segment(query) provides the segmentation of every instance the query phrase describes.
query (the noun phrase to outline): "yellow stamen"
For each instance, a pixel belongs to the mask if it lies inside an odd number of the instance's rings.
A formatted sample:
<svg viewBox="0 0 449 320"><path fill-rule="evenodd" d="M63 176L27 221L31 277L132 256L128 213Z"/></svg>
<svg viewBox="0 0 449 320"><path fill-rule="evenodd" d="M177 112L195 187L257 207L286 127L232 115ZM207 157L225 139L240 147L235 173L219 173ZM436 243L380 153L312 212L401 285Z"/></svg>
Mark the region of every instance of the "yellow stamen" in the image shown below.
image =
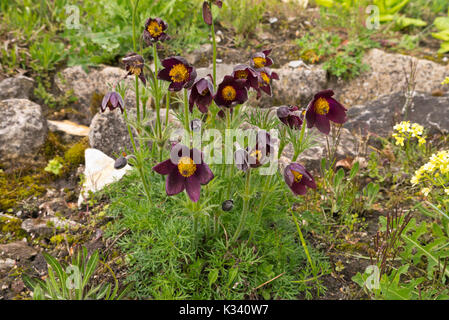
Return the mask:
<svg viewBox="0 0 449 320"><path fill-rule="evenodd" d="M270 83L270 78L265 72L261 72L261 76L264 82L268 84Z"/></svg>
<svg viewBox="0 0 449 320"><path fill-rule="evenodd" d="M132 66L131 67L130 65L129 70L133 75L139 76L140 75L142 70L141 69L140 67Z"/></svg>
<svg viewBox="0 0 449 320"><path fill-rule="evenodd" d="M266 59L262 57L254 57L253 59L254 65L256 69L265 67L266 63Z"/></svg>
<svg viewBox="0 0 449 320"><path fill-rule="evenodd" d="M235 99L236 95L236 91L233 86L227 85L229 86L224 87L222 91L222 96L225 100L229 101L233 101Z"/></svg>
<svg viewBox="0 0 449 320"><path fill-rule="evenodd" d="M255 151L251 152L250 156L254 158L256 158L257 161L260 161L262 157L262 152L259 150L253 150Z"/></svg>
<svg viewBox="0 0 449 320"><path fill-rule="evenodd" d="M196 171L197 167L193 160L189 157L182 157L179 161L178 166L178 170L181 175L185 177L189 177L193 175Z"/></svg>
<svg viewBox="0 0 449 320"><path fill-rule="evenodd" d="M302 179L303 175L300 173L296 171L292 170L291 171L294 176L295 183L296 182L300 182Z"/></svg>
<svg viewBox="0 0 449 320"><path fill-rule="evenodd" d="M176 83L184 82L188 80L189 74L187 69L184 64L180 63L173 66L170 71L169 74L173 82L178 82Z"/></svg>
<svg viewBox="0 0 449 320"><path fill-rule="evenodd" d="M329 111L329 104L327 100L323 98L319 98L315 103L314 105L315 109L315 112L319 114L320 115L326 115Z"/></svg>
<svg viewBox="0 0 449 320"><path fill-rule="evenodd" d="M156 21L151 21L147 28L148 31L152 37L157 37L162 34L163 30L162 25L160 24Z"/></svg>
<svg viewBox="0 0 449 320"><path fill-rule="evenodd" d="M246 70L240 70L236 71L235 75L237 79L247 79L248 75L248 74Z"/></svg>

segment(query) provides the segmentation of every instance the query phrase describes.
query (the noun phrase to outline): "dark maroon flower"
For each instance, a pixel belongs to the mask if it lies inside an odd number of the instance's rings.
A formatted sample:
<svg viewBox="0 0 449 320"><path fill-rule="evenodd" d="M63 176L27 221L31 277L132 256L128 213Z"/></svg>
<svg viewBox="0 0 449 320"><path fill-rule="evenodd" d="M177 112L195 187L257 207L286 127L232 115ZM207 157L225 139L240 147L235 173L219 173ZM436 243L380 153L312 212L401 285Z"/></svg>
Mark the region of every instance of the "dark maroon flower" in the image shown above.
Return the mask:
<svg viewBox="0 0 449 320"><path fill-rule="evenodd" d="M190 64L183 58L178 56L174 56L166 59L162 61L164 69L160 70L157 77L159 79L171 82L169 89L171 91L179 91L183 88L190 88L194 82L196 78L197 74L195 68Z"/></svg>
<svg viewBox="0 0 449 320"><path fill-rule="evenodd" d="M284 173L284 179L286 183L295 195L304 195L307 191L306 187L316 189L316 184L311 174L300 164L294 162L290 164L285 168Z"/></svg>
<svg viewBox="0 0 449 320"><path fill-rule="evenodd" d="M282 106L277 109L277 115L281 122L293 129L301 129L301 124L302 126L303 121L299 112L299 107L295 106Z"/></svg>
<svg viewBox="0 0 449 320"><path fill-rule="evenodd" d="M272 59L267 56L271 53L271 49L268 50L265 50L261 52L258 52L253 55L251 59L251 65L256 69L260 69L262 68L271 66L273 63Z"/></svg>
<svg viewBox="0 0 449 320"><path fill-rule="evenodd" d="M272 80L279 80L279 76L276 72L272 72L270 68L265 67L257 70L258 71L260 76L259 79L259 86L258 97L260 97L260 90L264 91L264 92L270 96L272 95L271 84Z"/></svg>
<svg viewBox="0 0 449 320"><path fill-rule="evenodd" d="M231 107L237 104L242 104L246 101L248 97L247 92L245 85L246 80L239 79L235 79L231 76L227 75L219 85L217 89L217 92L214 98L217 105L223 107Z"/></svg>
<svg viewBox="0 0 449 320"><path fill-rule="evenodd" d="M139 77L142 82L146 85L146 78L145 78L143 70L144 66L144 61L143 57L133 52L128 54L127 54L122 60L125 65L126 71L129 71L128 72L127 76L131 75L135 75Z"/></svg>
<svg viewBox="0 0 449 320"><path fill-rule="evenodd" d="M162 175L168 175L166 181L166 193L170 196L175 195L181 192L185 189L189 197L193 202L197 202L200 197L201 185L204 185L210 182L214 177L214 175L207 164L203 160L203 153L197 149L190 149L186 146L177 143L171 150L171 158L160 163L153 167L153 170Z"/></svg>
<svg viewBox="0 0 449 320"><path fill-rule="evenodd" d="M259 89L260 75L251 67L247 65L241 64L243 65L238 65L234 67L233 73L231 75L236 79L240 79L245 80L245 86L248 90L252 87L253 89L257 91Z"/></svg>
<svg viewBox="0 0 449 320"><path fill-rule="evenodd" d="M207 113L210 105L214 97L214 92L213 85L210 74L209 77L203 78L195 82L190 91L189 102L189 108L190 112L193 112L194 103L197 105L199 110L203 113Z"/></svg>
<svg viewBox="0 0 449 320"><path fill-rule="evenodd" d="M347 119L346 114L347 109L342 106L339 102L332 98L335 93L331 90L325 90L317 93L309 104L307 108L306 115L307 124L308 128L313 128L311 127L316 126L318 130L325 134L329 134L330 130L330 121L340 124L345 123Z"/></svg>
<svg viewBox="0 0 449 320"><path fill-rule="evenodd" d="M148 46L149 45L154 42L167 40L169 37L164 31L166 30L168 26L166 22L159 18L154 18L154 19L150 17L146 20L145 27L143 34L143 37Z"/></svg>
<svg viewBox="0 0 449 320"><path fill-rule="evenodd" d="M111 91L106 94L103 99L102 102L100 109L101 109L101 112L105 112L106 108L109 108L110 112L117 108L121 108L120 109L123 114L124 110L124 103L122 98L120 94L114 91Z"/></svg>

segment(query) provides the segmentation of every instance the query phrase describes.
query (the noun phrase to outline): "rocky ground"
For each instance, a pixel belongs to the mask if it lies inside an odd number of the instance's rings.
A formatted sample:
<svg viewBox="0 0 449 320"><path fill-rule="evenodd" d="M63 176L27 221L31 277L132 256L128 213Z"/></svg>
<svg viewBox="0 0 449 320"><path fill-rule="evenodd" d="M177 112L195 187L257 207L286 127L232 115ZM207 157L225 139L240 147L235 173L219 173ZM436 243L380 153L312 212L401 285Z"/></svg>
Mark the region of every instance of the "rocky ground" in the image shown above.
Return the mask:
<svg viewBox="0 0 449 320"><path fill-rule="evenodd" d="M98 113L102 97L109 90L107 85L116 83L125 77L126 71L120 67L102 66L85 71L79 66L64 68L54 76L55 91L70 92L78 99L69 110L51 110L44 104L38 104L33 94L34 80L23 75L3 79L0 83L0 152L3 195L0 205L0 299L22 298L28 295L19 275L24 272L44 277L47 267L41 252L50 249L60 257L70 255L76 245L84 244L91 250L101 248L113 257L113 240L108 243L103 240L101 228L109 219L104 212L105 203L77 205L80 189L79 177L82 172L99 176L106 182L119 173L111 169L114 158L126 148L131 147L126 126L121 114L117 112ZM275 68L281 80L274 82L273 96L251 101L250 107L274 108L280 105L305 105L316 91L333 87L337 99L349 108L349 120L345 125L338 153L339 160L358 157L362 160L370 136L388 136L394 124L402 116L404 104L409 103L410 120L421 124L434 133L449 133L449 92L440 83L449 73L449 66L419 58L373 49L365 55L364 61L371 69L354 80L346 81L331 78L320 65L308 65L299 59L289 59L290 51L287 46L274 49L275 55L282 55ZM65 154L76 145L81 156L87 147L100 150L86 153L86 160L69 165L59 177L42 170L55 154ZM224 53L218 64L218 80L231 72L234 64L243 62L240 57L249 58L250 52L241 52L227 45L223 35L222 49ZM198 75L202 76L211 72L204 60L211 55L210 45L204 45L186 57L189 61L198 65ZM328 298L342 298L341 289L362 266L348 267L344 281L330 282ZM324 141L305 153L301 160L310 167L316 167L325 150ZM11 206L7 201L9 194L20 189L32 190ZM412 66L416 66L415 90L407 93L407 81ZM125 101L128 109L133 109L134 93L129 89ZM270 35L262 34L262 42L270 42ZM291 156L287 147L285 157ZM121 267L116 266L120 276ZM300 21L292 21L293 26ZM165 117L165 109L160 113ZM100 188L97 184L92 190ZM295 37L294 31L289 37Z"/></svg>

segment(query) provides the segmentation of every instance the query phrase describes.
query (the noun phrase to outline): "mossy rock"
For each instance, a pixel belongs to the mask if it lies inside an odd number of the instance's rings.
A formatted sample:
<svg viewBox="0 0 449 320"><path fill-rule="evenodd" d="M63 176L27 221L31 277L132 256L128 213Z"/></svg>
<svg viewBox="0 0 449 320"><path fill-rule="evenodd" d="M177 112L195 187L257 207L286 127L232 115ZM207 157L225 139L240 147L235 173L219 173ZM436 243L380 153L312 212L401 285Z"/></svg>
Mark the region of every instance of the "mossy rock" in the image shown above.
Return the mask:
<svg viewBox="0 0 449 320"><path fill-rule="evenodd" d="M67 150L64 155L64 158L66 162L66 166L71 169L75 168L79 165L84 163L85 159L84 156L85 150L90 147L89 146L88 138L86 137L85 137L76 143Z"/></svg>
<svg viewBox="0 0 449 320"><path fill-rule="evenodd" d="M17 177L17 171L10 174L0 173L0 211L5 211L16 206L19 202L28 198L41 195L47 189L42 185L48 182L48 175L44 171L40 172L34 172L29 175L25 175L21 177Z"/></svg>
<svg viewBox="0 0 449 320"><path fill-rule="evenodd" d="M0 243L4 243L25 238L27 234L21 227L22 220L18 218L14 217L9 217L5 215L0 215Z"/></svg>

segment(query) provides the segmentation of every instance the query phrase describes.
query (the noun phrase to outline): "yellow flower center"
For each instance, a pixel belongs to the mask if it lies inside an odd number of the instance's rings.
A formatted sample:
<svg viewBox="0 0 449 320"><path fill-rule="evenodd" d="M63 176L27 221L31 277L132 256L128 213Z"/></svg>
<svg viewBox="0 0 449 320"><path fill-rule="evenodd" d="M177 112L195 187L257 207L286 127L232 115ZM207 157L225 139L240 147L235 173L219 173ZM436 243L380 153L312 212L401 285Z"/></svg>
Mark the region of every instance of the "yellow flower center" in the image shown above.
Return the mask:
<svg viewBox="0 0 449 320"><path fill-rule="evenodd" d="M264 82L268 84L270 83L270 78L265 72L261 72L261 76Z"/></svg>
<svg viewBox="0 0 449 320"><path fill-rule="evenodd" d="M300 173L296 171L292 170L291 171L294 176L295 183L296 182L300 182L302 179L303 175Z"/></svg>
<svg viewBox="0 0 449 320"><path fill-rule="evenodd" d="M259 150L255 150L249 155L252 157L256 158L257 161L260 161L262 157L262 152Z"/></svg>
<svg viewBox="0 0 449 320"><path fill-rule="evenodd" d="M238 72L237 70L235 75L237 79L247 79L248 75L248 74L246 70L239 70Z"/></svg>
<svg viewBox="0 0 449 320"><path fill-rule="evenodd" d="M132 66L131 67L130 65L129 70L133 75L139 76L140 75L142 70L141 69L140 67Z"/></svg>
<svg viewBox="0 0 449 320"><path fill-rule="evenodd" d="M222 96L225 100L229 101L233 101L235 99L236 95L236 91L233 86L227 85L229 86L224 87L222 91Z"/></svg>
<svg viewBox="0 0 449 320"><path fill-rule="evenodd" d="M315 103L315 112L319 114L320 115L326 115L329 111L329 104L327 100L323 98L319 98Z"/></svg>
<svg viewBox="0 0 449 320"><path fill-rule="evenodd" d="M148 31L152 37L157 37L162 34L163 30L162 26L157 22L155 21L151 21L147 28Z"/></svg>
<svg viewBox="0 0 449 320"><path fill-rule="evenodd" d="M200 94L202 96L204 96L209 93L209 89L207 88L203 90Z"/></svg>
<svg viewBox="0 0 449 320"><path fill-rule="evenodd" d="M184 64L180 63L173 66L169 73L169 75L171 78L173 82L177 82L178 83L183 82L188 80L189 74L187 69Z"/></svg>
<svg viewBox="0 0 449 320"><path fill-rule="evenodd" d="M258 70L258 68L262 68L264 67L266 63L266 59L262 57L254 57L253 59L254 65Z"/></svg>
<svg viewBox="0 0 449 320"><path fill-rule="evenodd" d="M189 177L193 175L196 171L197 167L193 160L189 157L182 157L179 161L178 166L178 170L181 175L185 177Z"/></svg>

